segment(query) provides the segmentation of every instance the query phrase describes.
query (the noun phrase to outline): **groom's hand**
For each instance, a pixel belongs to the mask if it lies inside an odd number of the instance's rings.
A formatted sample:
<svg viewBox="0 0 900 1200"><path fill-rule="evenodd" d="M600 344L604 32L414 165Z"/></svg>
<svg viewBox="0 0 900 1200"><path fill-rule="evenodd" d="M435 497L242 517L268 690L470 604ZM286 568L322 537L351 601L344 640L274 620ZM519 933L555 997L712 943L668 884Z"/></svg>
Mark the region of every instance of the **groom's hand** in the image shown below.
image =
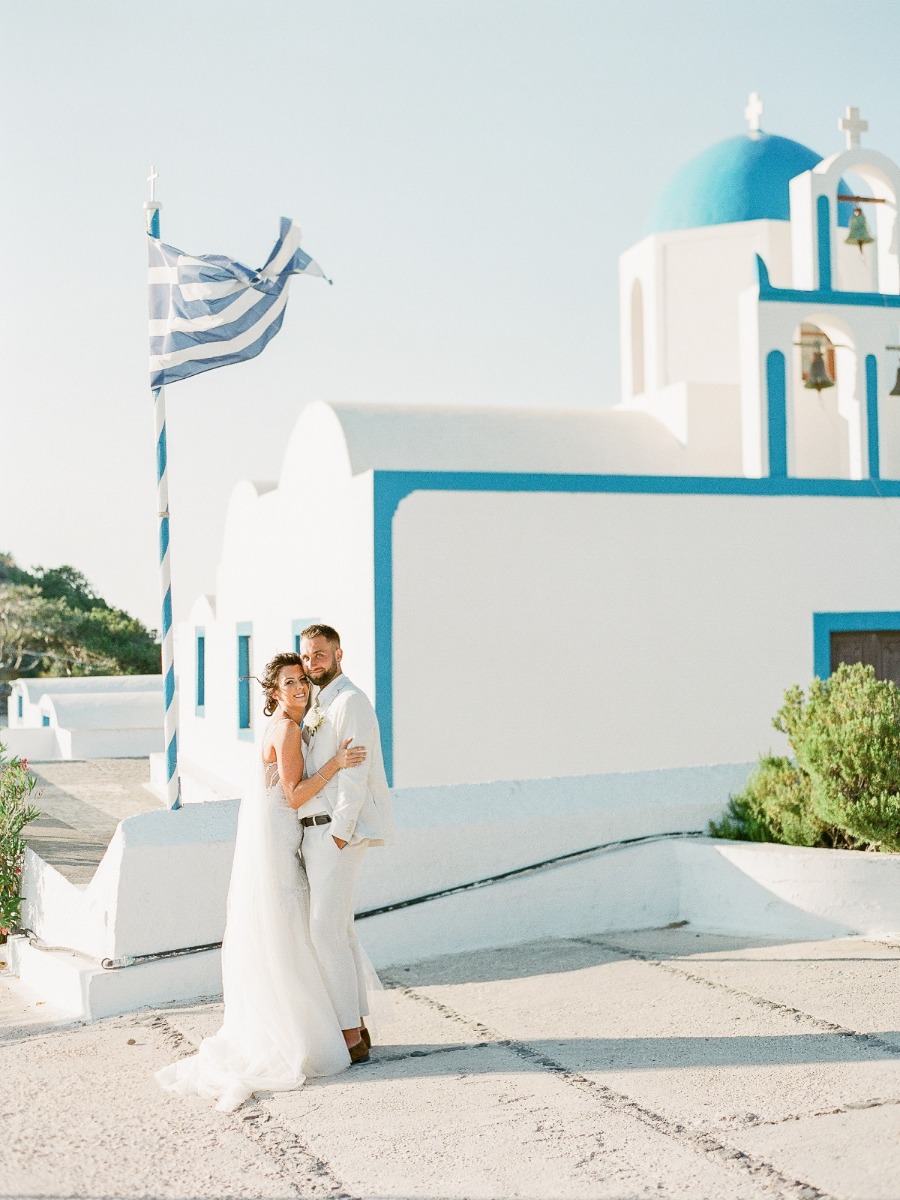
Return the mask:
<svg viewBox="0 0 900 1200"><path fill-rule="evenodd" d="M333 839L338 848L338 849L342 849L347 845L346 841L337 837L333 835Z"/></svg>

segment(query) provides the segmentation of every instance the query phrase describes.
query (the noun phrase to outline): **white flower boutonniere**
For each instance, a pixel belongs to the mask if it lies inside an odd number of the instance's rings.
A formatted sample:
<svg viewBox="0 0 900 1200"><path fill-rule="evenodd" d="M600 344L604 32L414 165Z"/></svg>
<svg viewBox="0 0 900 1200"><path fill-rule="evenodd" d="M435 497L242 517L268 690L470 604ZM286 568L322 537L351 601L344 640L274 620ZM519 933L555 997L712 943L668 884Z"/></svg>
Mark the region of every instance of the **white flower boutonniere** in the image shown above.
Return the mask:
<svg viewBox="0 0 900 1200"><path fill-rule="evenodd" d="M303 728L308 731L311 737L315 735L324 720L325 714L316 704L308 711L303 720Z"/></svg>

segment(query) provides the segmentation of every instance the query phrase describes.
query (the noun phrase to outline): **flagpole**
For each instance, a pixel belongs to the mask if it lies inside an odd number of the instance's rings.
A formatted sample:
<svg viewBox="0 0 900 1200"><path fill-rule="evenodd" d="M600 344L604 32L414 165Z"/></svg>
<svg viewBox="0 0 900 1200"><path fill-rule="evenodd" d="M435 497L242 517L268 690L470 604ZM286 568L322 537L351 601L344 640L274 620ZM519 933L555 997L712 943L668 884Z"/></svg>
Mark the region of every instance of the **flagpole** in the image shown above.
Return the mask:
<svg viewBox="0 0 900 1200"><path fill-rule="evenodd" d="M175 810L181 808L180 789L177 767L177 708L175 700L174 637L172 614L171 559L169 524L165 387L152 389L154 406L157 455L157 483L160 583L162 606L162 670L164 682L164 742L166 769L166 800L169 808ZM144 203L147 233L158 241L160 235L159 212L162 204L155 198L155 181L159 177L151 165L150 182L150 200Z"/></svg>

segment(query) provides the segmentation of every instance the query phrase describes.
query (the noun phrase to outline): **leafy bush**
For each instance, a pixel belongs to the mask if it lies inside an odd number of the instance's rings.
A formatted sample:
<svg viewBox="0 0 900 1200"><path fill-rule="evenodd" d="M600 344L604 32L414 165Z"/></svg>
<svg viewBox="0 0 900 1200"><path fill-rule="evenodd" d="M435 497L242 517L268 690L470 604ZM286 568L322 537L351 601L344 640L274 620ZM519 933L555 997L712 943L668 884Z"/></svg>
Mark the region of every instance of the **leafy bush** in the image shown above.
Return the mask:
<svg viewBox="0 0 900 1200"><path fill-rule="evenodd" d="M28 771L27 760L15 757L7 758L0 743L0 934L5 935L18 926L22 899L20 894L21 872L25 848L21 835L24 826L41 815L40 810L30 802L37 782Z"/></svg>
<svg viewBox="0 0 900 1200"><path fill-rule="evenodd" d="M819 820L841 828L853 839L892 851L900 850L900 690L892 682L876 679L873 667L859 664L842 664L828 680L814 679L807 698L797 686L787 691L784 705L775 718L776 727L788 735L798 766L811 777L810 807Z"/></svg>
<svg viewBox="0 0 900 1200"><path fill-rule="evenodd" d="M730 798L726 812L719 822L710 822L710 832L714 837L805 846L850 847L850 843L840 830L819 820L810 807L811 783L808 775L787 758L763 756L743 792Z"/></svg>
<svg viewBox="0 0 900 1200"><path fill-rule="evenodd" d="M772 724L787 736L795 759L763 757L743 792L731 799L722 820L709 824L712 836L743 840L780 842L793 845L900 850L900 690L891 682L877 679L871 665L842 663L828 680L814 679L807 697L798 686L790 688Z"/></svg>

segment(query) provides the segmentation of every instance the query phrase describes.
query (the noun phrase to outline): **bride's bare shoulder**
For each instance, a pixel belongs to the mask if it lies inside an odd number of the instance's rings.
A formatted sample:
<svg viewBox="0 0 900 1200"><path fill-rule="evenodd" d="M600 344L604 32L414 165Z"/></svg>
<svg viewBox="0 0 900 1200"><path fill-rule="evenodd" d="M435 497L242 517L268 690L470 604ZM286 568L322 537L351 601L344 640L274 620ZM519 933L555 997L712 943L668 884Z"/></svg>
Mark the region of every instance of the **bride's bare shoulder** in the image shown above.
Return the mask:
<svg viewBox="0 0 900 1200"><path fill-rule="evenodd" d="M263 761L271 761L270 756L271 752L282 748L293 740L301 741L300 727L294 721L284 716L272 722L268 728L263 740Z"/></svg>

